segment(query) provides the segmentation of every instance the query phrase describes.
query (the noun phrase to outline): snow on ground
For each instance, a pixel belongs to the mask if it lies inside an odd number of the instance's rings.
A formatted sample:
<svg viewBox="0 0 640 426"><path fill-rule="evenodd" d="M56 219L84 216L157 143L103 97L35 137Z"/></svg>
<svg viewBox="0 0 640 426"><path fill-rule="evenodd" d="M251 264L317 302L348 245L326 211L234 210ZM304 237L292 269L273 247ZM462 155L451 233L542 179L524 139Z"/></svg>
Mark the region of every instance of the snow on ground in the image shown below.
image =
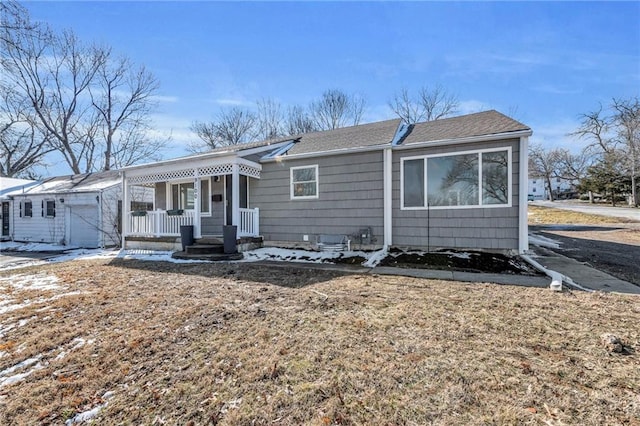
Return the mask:
<svg viewBox="0 0 640 426"><path fill-rule="evenodd" d="M146 261L162 261L176 263L198 263L209 262L204 260L197 260L175 259L171 257L173 251L160 251L137 249L131 249L127 250L121 250L117 256L117 258L124 259L132 259Z"/></svg>
<svg viewBox="0 0 640 426"><path fill-rule="evenodd" d="M34 274L36 275L23 274L13 275L9 277L0 277L0 289L7 288L6 284L18 290L56 290L62 288L57 284L59 280L57 276L44 273Z"/></svg>
<svg viewBox="0 0 640 426"><path fill-rule="evenodd" d="M534 234L529 234L529 244L541 247L549 248L554 249L560 249L560 242L540 235Z"/></svg>
<svg viewBox="0 0 640 426"><path fill-rule="evenodd" d="M112 391L108 391L103 394L101 398L104 402L91 409L77 414L73 417L69 419L65 422L65 426L88 422L94 419L102 409L108 405L108 400L116 394Z"/></svg>
<svg viewBox="0 0 640 426"><path fill-rule="evenodd" d="M368 260L374 252L353 251L343 252L321 252L302 250L276 248L274 247L266 247L242 253L244 257L243 261L249 262L266 260L277 261L286 261L312 263L333 263L337 259L342 259L352 257L361 257Z"/></svg>

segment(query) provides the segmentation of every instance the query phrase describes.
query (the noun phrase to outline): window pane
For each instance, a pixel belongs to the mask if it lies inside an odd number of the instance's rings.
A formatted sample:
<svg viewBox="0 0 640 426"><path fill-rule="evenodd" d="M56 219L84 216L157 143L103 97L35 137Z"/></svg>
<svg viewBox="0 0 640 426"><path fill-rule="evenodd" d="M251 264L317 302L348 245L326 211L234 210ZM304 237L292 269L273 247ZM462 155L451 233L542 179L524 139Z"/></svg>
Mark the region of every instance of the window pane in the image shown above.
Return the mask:
<svg viewBox="0 0 640 426"><path fill-rule="evenodd" d="M441 157L436 157L427 159L428 200L430 206L449 206L478 205L479 181L478 154L466 154Z"/></svg>
<svg viewBox="0 0 640 426"><path fill-rule="evenodd" d="M309 183L294 183L294 196L298 197L307 196L316 196L316 185L313 181Z"/></svg>
<svg viewBox="0 0 640 426"><path fill-rule="evenodd" d="M482 187L483 191L482 194L483 204L507 204L509 191L508 182L508 151L502 151L498 152L482 153L482 172L483 178Z"/></svg>
<svg viewBox="0 0 640 426"><path fill-rule="evenodd" d="M207 179L201 180L201 189L200 193L201 207L201 212L208 213L210 209L209 208L210 204L209 199L210 198L209 191L209 178L205 178Z"/></svg>
<svg viewBox="0 0 640 426"><path fill-rule="evenodd" d="M403 162L404 175L403 178L404 207L422 207L425 205L424 200L424 159L418 159L416 160L407 160Z"/></svg>
<svg viewBox="0 0 640 426"><path fill-rule="evenodd" d="M25 202L24 207L25 205L25 216L32 217L32 202Z"/></svg>
<svg viewBox="0 0 640 426"><path fill-rule="evenodd" d="M314 181L315 179L315 169L316 168L313 167L309 168L299 169L295 169L291 172L293 172L293 181L296 182Z"/></svg>
<svg viewBox="0 0 640 426"><path fill-rule="evenodd" d="M194 183L185 183L184 184L180 184L181 204L180 208L185 209L194 209Z"/></svg>

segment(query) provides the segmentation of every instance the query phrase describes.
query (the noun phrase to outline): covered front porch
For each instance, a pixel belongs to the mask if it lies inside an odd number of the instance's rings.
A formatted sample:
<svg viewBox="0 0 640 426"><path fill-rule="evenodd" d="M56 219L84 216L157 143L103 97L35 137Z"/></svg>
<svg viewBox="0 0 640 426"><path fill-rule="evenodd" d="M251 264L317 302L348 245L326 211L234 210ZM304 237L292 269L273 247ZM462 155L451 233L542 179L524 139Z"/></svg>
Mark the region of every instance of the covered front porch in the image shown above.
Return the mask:
<svg viewBox="0 0 640 426"><path fill-rule="evenodd" d="M237 225L237 237L259 237L259 209L250 207L249 191L250 179L260 179L261 164L233 155L227 157L186 159L170 161L126 169L123 178L123 248L128 237L163 238L180 236L180 227L192 224L195 238L222 236L223 225ZM153 187L154 191L153 207L141 202L134 196L138 192L132 189L137 186Z"/></svg>

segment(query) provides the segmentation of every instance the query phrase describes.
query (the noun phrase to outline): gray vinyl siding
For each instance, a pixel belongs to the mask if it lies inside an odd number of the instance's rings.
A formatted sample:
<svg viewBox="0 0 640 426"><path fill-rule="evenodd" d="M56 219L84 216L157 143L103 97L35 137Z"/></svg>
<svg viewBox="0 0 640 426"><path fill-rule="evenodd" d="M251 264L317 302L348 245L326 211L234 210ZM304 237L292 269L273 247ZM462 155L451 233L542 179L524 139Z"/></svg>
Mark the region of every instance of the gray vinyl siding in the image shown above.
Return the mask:
<svg viewBox="0 0 640 426"><path fill-rule="evenodd" d="M360 229L371 227L377 245L382 244L383 234L383 172L382 151L375 151L313 158L280 161L262 163L261 179L250 179L249 208L260 208L260 233L268 241L303 242L303 235L309 235L309 242L314 242L317 235L334 234L348 235L357 234ZM318 165L318 177L319 187L317 199L290 200L290 167Z"/></svg>
<svg viewBox="0 0 640 426"><path fill-rule="evenodd" d="M398 150L393 152L393 245L403 247L459 248L476 249L503 250L518 249L519 192L518 188L519 152L519 139L508 140L409 150ZM469 208L455 209L400 210L400 160L404 157L450 153L496 148L498 147L511 147L512 197L511 207Z"/></svg>
<svg viewBox="0 0 640 426"><path fill-rule="evenodd" d="M155 208L158 209L164 210L168 209L168 203L166 199L166 182L157 182L155 185Z"/></svg>

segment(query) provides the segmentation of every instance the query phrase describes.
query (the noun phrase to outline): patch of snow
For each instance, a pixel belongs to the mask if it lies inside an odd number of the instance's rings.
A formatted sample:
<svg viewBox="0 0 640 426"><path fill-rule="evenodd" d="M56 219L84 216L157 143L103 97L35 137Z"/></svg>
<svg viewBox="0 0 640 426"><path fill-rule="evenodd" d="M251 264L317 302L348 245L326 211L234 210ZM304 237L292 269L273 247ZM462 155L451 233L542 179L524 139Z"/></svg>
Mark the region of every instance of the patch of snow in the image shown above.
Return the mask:
<svg viewBox="0 0 640 426"><path fill-rule="evenodd" d="M535 234L529 234L529 243L537 246L542 247L554 249L559 249L561 242L539 235Z"/></svg>
<svg viewBox="0 0 640 426"><path fill-rule="evenodd" d="M175 259L171 257L173 251L160 251L136 249L129 250L121 250L117 257L123 259L129 259L147 261L162 261L176 263L204 263L209 261L200 260Z"/></svg>
<svg viewBox="0 0 640 426"><path fill-rule="evenodd" d="M68 419L65 423L66 426L87 422L93 420L99 413L102 409L108 405L108 400L114 396L116 392L108 391L103 394L102 398L105 402L91 409L77 414L72 418Z"/></svg>
<svg viewBox="0 0 640 426"><path fill-rule="evenodd" d="M243 261L250 262L267 260L284 261L291 261L309 263L326 263L336 259L360 256L366 259L371 255L361 251L339 252L321 252L302 250L277 248L275 247L266 247L242 253L244 257Z"/></svg>
<svg viewBox="0 0 640 426"><path fill-rule="evenodd" d="M39 273L41 274L31 275L19 274L4 278L0 278L0 282L5 281L15 289L24 290L55 290L60 289L60 286L56 284L59 280L57 276L44 273Z"/></svg>
<svg viewBox="0 0 640 426"><path fill-rule="evenodd" d="M34 357L24 360L19 363L0 372L0 387L10 385L24 379L35 371L44 368L39 362L43 355L39 355ZM33 368L30 369L25 372L11 375L11 374L20 369L31 366L31 365L36 364Z"/></svg>
<svg viewBox="0 0 640 426"><path fill-rule="evenodd" d="M373 268L377 266L383 259L387 257L389 253L386 249L382 249L382 250L371 253L367 261L363 263L363 266Z"/></svg>

